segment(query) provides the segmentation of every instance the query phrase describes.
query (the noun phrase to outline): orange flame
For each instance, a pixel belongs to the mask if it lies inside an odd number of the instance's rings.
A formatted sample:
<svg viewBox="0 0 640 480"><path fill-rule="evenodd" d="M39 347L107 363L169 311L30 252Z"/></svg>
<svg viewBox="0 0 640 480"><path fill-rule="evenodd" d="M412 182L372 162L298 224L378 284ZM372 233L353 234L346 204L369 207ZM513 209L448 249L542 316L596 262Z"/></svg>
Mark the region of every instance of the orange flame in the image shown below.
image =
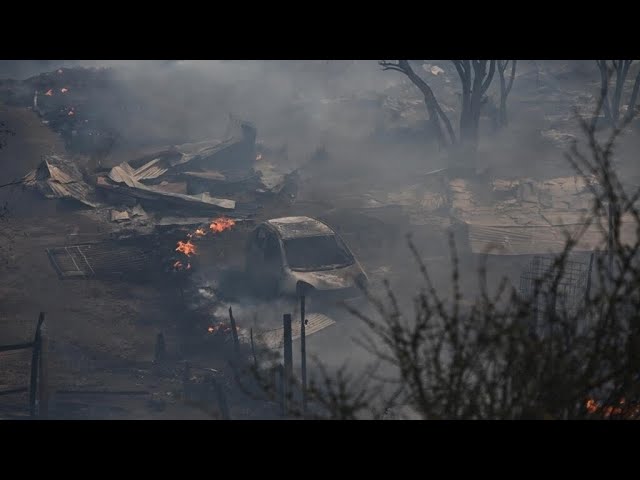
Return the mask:
<svg viewBox="0 0 640 480"><path fill-rule="evenodd" d="M177 246L175 250L184 254L188 257L196 253L196 248L194 244L190 241L185 242L181 241L178 241Z"/></svg>
<svg viewBox="0 0 640 480"><path fill-rule="evenodd" d="M187 266L180 261L176 261L173 265L174 270L187 270L191 269L191 265L188 261L186 265Z"/></svg>
<svg viewBox="0 0 640 480"><path fill-rule="evenodd" d="M263 157L262 154L258 154L256 157L256 161L260 161Z"/></svg>
<svg viewBox="0 0 640 480"><path fill-rule="evenodd" d="M235 220L223 217L221 217L213 220L209 227L213 233L218 233L222 232L231 228L236 224Z"/></svg>
<svg viewBox="0 0 640 480"><path fill-rule="evenodd" d="M60 90L62 92L60 93L64 93L63 94L68 92L69 91L68 88L64 87Z"/></svg>
<svg viewBox="0 0 640 480"><path fill-rule="evenodd" d="M623 415L626 417L632 417L634 418L640 415L640 405L635 405L629 409L626 405L626 400L623 398L619 401L618 406L603 406L598 402L591 398L586 400L586 406L587 412L591 414L602 413L603 417L607 418L611 416L616 416Z"/></svg>
<svg viewBox="0 0 640 480"><path fill-rule="evenodd" d="M44 94L47 96L53 96L53 91L54 90L50 89Z"/></svg>
<svg viewBox="0 0 640 480"><path fill-rule="evenodd" d="M208 333L213 334L218 333L216 332L222 331L223 333L227 333L231 332L231 326L222 322L219 322L218 324L210 326L207 329Z"/></svg>
<svg viewBox="0 0 640 480"><path fill-rule="evenodd" d="M62 74L63 72L63 70L62 69L58 69L57 72L58 74Z"/></svg>
<svg viewBox="0 0 640 480"><path fill-rule="evenodd" d="M196 249L196 245L190 240L195 237L203 237L207 235L207 230L204 228L198 228L192 233L186 234L188 241L178 241L175 251L182 253L188 257L197 253ZM237 223L233 220L225 217L220 217L213 220L209 227L212 233L218 233L224 231L233 227ZM191 264L187 262L185 266L179 260L172 265L175 270L180 270L184 269L187 270L191 269Z"/></svg>
<svg viewBox="0 0 640 480"><path fill-rule="evenodd" d="M70 109L68 113L68 116L72 116L76 114L75 113L73 109Z"/></svg>

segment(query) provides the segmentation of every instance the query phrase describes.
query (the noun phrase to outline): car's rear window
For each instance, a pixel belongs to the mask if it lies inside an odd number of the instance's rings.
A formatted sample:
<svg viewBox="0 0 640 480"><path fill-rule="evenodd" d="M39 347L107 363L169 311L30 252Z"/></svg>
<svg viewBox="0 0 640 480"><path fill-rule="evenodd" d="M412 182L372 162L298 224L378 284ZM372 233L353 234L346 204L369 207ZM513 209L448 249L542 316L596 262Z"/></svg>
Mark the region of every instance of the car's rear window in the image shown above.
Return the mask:
<svg viewBox="0 0 640 480"><path fill-rule="evenodd" d="M354 263L353 257L342 241L336 235L325 235L300 238L288 239L284 241L284 249L288 265L293 270L304 270L308 271L321 270L344 267L348 266Z"/></svg>

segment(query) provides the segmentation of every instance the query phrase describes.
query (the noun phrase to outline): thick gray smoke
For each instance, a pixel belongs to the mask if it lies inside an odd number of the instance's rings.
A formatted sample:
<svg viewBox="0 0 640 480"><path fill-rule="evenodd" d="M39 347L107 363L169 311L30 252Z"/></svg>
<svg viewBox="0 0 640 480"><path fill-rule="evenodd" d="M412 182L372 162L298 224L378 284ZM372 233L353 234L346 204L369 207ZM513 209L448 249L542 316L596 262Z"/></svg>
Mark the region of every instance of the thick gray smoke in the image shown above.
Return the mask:
<svg viewBox="0 0 640 480"><path fill-rule="evenodd" d="M22 78L58 68L78 66L100 68L111 67L115 75L115 87L125 100L117 112L109 111L106 115L122 117L110 119L112 123L125 123L123 139L136 142L193 141L220 136L230 114L254 122L261 137L280 141L294 148L322 142L333 136L349 138L369 134L373 127L371 112L363 111L356 113L335 108L336 99L351 99L366 92L379 92L391 83L400 81L399 77L382 74L375 61L224 61L216 60L116 61L53 61L5 61L1 64L0 75Z"/></svg>

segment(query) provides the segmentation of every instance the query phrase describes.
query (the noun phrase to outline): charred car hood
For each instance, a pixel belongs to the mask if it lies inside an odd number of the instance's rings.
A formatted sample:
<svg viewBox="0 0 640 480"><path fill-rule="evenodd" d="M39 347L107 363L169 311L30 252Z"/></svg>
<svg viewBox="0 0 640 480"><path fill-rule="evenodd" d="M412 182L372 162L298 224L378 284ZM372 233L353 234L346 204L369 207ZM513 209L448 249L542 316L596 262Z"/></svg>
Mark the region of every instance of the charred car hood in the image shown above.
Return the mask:
<svg viewBox="0 0 640 480"><path fill-rule="evenodd" d="M318 290L334 290L355 287L355 280L359 275L363 274L361 267L357 263L347 267L337 269L309 272L291 271L292 276L298 281L306 282Z"/></svg>

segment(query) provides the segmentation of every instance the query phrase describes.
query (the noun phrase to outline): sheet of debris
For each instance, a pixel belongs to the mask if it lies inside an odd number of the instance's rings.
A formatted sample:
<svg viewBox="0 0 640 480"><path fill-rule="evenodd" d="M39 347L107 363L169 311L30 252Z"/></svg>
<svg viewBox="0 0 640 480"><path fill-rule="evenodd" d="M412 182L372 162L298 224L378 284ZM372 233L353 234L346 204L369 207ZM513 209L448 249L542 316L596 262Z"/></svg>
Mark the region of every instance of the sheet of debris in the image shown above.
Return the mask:
<svg viewBox="0 0 640 480"><path fill-rule="evenodd" d="M187 208L192 207L208 208L218 210L234 210L236 205L235 201L227 199L219 199L211 196L206 192L196 195L190 195L178 193L174 193L165 189L155 188L144 184L136 179L135 173L127 163L119 166L114 167L108 175L98 177L97 184L98 187L109 191L118 195L151 201L158 201L163 200L172 206L183 207Z"/></svg>
<svg viewBox="0 0 640 480"><path fill-rule="evenodd" d="M97 186L126 204L128 196L144 202L147 208L164 208L163 205L181 209L226 212L236 218L244 218L253 213L256 207L254 200L260 193L289 194L295 184L295 172L283 171L264 159L262 154L257 152L255 127L248 122L232 120L229 127L229 136L223 141L214 140L168 147L116 165L106 174L98 175Z"/></svg>
<svg viewBox="0 0 640 480"><path fill-rule="evenodd" d="M263 332L255 333L255 342L261 347L272 350L277 350L283 348L284 342L284 327ZM335 320L321 313L309 313L306 315L305 336L311 335L336 324ZM301 337L301 327L299 322L294 322L291 329L293 342Z"/></svg>
<svg viewBox="0 0 640 480"><path fill-rule="evenodd" d="M146 212L141 205L137 204L132 207L123 206L113 207L106 206L102 208L81 210L76 214L89 218L100 225L100 231L104 234L114 235L118 236L135 234L138 235L148 235L154 233L157 227L157 220L151 215Z"/></svg>
<svg viewBox="0 0 640 480"><path fill-rule="evenodd" d="M494 180L489 188L466 179L451 179L450 184L453 217L457 222L453 228L466 238L468 248L474 253L488 253L506 255L547 254L562 252L568 235L574 238L582 232L574 251L589 251L605 247L607 218L597 218L586 228L586 219L590 216L591 196L588 183L582 177L571 176L538 181L527 179L513 180ZM622 237L630 243L636 239L630 219L623 219ZM591 187L596 182L591 180Z"/></svg>
<svg viewBox="0 0 640 480"><path fill-rule="evenodd" d="M95 194L94 188L85 181L82 174L76 164L72 161L64 157L57 155L46 156L38 167L27 174L23 179L23 183L25 187L34 189L39 192L48 199L71 199L93 208L100 206Z"/></svg>

